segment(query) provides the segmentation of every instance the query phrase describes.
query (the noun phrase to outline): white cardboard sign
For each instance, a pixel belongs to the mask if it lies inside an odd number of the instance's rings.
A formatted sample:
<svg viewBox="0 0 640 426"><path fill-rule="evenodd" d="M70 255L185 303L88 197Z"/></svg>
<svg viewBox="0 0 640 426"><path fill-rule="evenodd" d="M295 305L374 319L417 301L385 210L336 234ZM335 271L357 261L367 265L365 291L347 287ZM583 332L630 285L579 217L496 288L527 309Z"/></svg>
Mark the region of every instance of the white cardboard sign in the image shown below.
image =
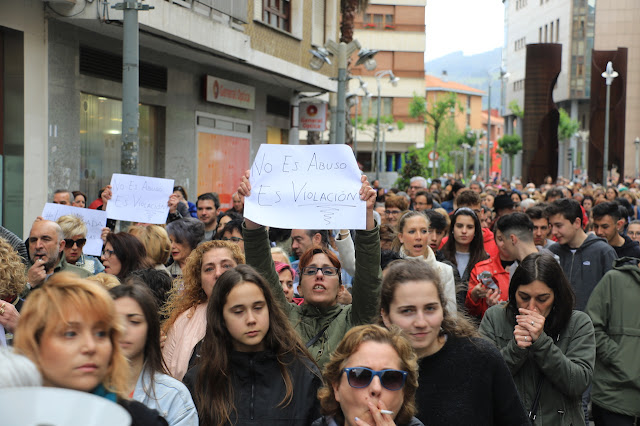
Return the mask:
<svg viewBox="0 0 640 426"><path fill-rule="evenodd" d="M103 211L51 203L46 203L42 213L42 217L47 220L56 221L59 217L67 215L72 215L81 219L85 224L87 228L86 244L83 248L83 253L100 257L103 243L101 236L102 228L106 227L107 213Z"/></svg>
<svg viewBox="0 0 640 426"><path fill-rule="evenodd" d="M112 197L107 206L107 217L111 219L154 224L165 224L169 210L168 204L169 196L173 193L174 179L169 179L121 174L113 173L111 181L112 191Z"/></svg>
<svg viewBox="0 0 640 426"><path fill-rule="evenodd" d="M347 145L274 145L262 144L251 168L251 195L245 199L245 217L263 225L289 229L366 229L366 203L360 199L361 174L352 151Z"/></svg>

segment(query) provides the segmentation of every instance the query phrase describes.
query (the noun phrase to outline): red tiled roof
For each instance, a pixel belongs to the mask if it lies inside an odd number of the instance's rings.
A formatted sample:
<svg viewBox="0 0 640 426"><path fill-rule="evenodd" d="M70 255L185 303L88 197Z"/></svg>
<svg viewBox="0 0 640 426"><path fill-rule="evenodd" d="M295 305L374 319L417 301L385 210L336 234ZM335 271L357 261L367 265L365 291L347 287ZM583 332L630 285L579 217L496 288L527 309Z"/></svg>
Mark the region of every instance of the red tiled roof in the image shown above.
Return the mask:
<svg viewBox="0 0 640 426"><path fill-rule="evenodd" d="M445 81L437 77L429 75L425 75L425 85L428 91L429 89L433 90L440 89L443 91L459 92L470 93L474 93L480 96L485 95L486 92L457 82L449 81Z"/></svg>

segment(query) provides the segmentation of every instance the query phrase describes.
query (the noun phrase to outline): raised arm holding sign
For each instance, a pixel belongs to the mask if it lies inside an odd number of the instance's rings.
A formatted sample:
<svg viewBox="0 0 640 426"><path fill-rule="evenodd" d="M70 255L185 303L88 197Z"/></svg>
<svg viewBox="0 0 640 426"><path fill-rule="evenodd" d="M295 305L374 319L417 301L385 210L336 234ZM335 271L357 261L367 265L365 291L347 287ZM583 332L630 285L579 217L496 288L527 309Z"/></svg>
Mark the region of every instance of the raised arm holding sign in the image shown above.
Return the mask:
<svg viewBox="0 0 640 426"><path fill-rule="evenodd" d="M251 168L250 182L254 192L245 199L244 216L252 220L258 220L264 225L282 228L311 229L362 229L366 228L365 217L366 204L361 198L361 174L352 151L347 145L319 145L297 146L262 144Z"/></svg>

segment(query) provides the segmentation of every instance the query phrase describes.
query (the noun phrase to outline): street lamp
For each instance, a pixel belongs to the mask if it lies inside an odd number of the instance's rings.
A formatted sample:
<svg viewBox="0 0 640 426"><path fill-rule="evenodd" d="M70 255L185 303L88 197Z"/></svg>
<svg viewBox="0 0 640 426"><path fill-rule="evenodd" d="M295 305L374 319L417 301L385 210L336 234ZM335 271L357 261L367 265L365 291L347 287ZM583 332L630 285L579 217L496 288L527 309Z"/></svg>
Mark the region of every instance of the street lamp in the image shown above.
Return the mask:
<svg viewBox="0 0 640 426"><path fill-rule="evenodd" d="M463 143L462 146L464 155L463 158L463 179L467 180L468 172L468 150L469 150L471 146L467 143Z"/></svg>
<svg viewBox="0 0 640 426"><path fill-rule="evenodd" d="M491 125L491 95L492 77L491 72L498 68L494 68L488 72L488 110L487 133L487 138L489 142L492 136ZM486 182L489 183L490 175L491 160L490 151L490 143L487 143L484 165L485 165L485 172ZM500 74L499 78L501 81L501 87L503 81L508 79L510 74L501 66L500 68ZM502 110L502 104L501 107Z"/></svg>
<svg viewBox="0 0 640 426"><path fill-rule="evenodd" d="M600 75L605 78L606 86L606 99L605 122L604 147L603 166L603 186L607 186L608 166L609 142L609 122L610 110L609 112L610 104L610 87L613 81L619 74L613 70L613 66L611 61L607 62L606 70Z"/></svg>
<svg viewBox="0 0 640 426"><path fill-rule="evenodd" d="M354 153L357 159L357 136L359 116L358 108L359 100L358 96L356 91L356 93L352 93L347 95L347 99L352 95L355 103L355 116L354 137ZM367 89L368 84L359 76L355 76L359 81L360 85L359 88L363 91L366 98L371 98L372 94Z"/></svg>
<svg viewBox="0 0 640 426"><path fill-rule="evenodd" d="M639 176L640 162L640 137L636 137L634 142L635 146L635 155L636 153L635 160L635 174L636 180Z"/></svg>
<svg viewBox="0 0 640 426"><path fill-rule="evenodd" d="M399 78L395 76L392 70L383 70L375 73L375 76L377 84L377 113L376 136L376 160L375 164L376 170L376 179L379 179L380 159L380 134L381 112L381 78L385 76L389 76L389 82L395 87L398 85Z"/></svg>
<svg viewBox="0 0 640 426"><path fill-rule="evenodd" d="M321 47L310 51L313 56L310 62L311 69L318 70L326 63L331 64L329 54L336 56L338 63L338 79L337 104L335 121L332 117L332 123L336 123L335 130L335 137L334 144L345 144L346 110L346 91L348 58L356 51L362 48L358 40L354 40L347 44L343 42L338 43L330 39L326 44L324 48ZM364 64L367 69L372 71L377 66L374 57L377 51L371 50L360 50L358 64Z"/></svg>
<svg viewBox="0 0 640 426"><path fill-rule="evenodd" d="M480 155L480 138L486 135L486 131L481 129L479 130L474 130L469 132L469 134L475 136L475 148L474 169L475 179L479 180Z"/></svg>

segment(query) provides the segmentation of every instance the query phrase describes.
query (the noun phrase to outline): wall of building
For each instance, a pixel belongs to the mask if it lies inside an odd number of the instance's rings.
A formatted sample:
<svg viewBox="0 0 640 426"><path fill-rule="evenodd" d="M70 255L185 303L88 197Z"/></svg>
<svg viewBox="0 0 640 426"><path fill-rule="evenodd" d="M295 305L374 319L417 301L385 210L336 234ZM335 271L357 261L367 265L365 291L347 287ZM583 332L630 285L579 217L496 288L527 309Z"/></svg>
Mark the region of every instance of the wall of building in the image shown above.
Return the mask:
<svg viewBox="0 0 640 426"><path fill-rule="evenodd" d="M23 32L23 90L24 130L23 134L24 154L24 171L23 190L24 198L8 200L5 193L2 201L5 208L4 225L20 236L27 236L33 220L40 215L47 196L47 148L46 150L48 98L47 91L47 48L48 38L44 23L43 2L36 0L25 0L17 2L9 0L0 0L0 26Z"/></svg>

